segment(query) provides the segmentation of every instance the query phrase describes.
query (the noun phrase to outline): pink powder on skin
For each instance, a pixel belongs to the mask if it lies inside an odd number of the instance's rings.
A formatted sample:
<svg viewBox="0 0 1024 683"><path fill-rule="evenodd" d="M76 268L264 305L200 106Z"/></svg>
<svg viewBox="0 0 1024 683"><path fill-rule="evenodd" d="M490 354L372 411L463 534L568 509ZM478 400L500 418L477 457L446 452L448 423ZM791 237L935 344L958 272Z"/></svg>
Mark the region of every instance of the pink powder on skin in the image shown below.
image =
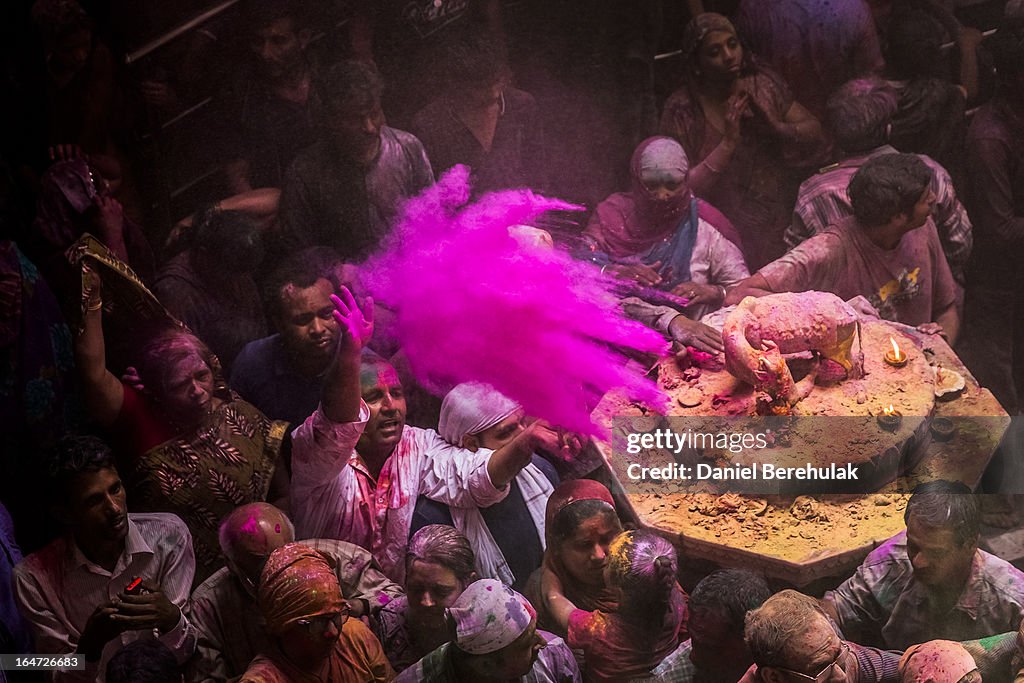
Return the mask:
<svg viewBox="0 0 1024 683"><path fill-rule="evenodd" d="M665 399L654 383L627 369L624 356L612 347L663 354L666 344L659 334L624 318L608 281L592 264L580 262L560 250L522 249L508 233L509 226L527 224L546 211L581 208L523 190L491 193L469 205L469 170L458 165L443 176L437 184L405 204L403 215L383 253L371 258L363 271L363 282L375 299L395 312L393 332L407 355L412 372L421 383L439 393L462 381L484 381L523 405L526 413L581 434L597 435L600 430L590 421L589 410L606 391L621 386L634 399L661 406Z"/></svg>

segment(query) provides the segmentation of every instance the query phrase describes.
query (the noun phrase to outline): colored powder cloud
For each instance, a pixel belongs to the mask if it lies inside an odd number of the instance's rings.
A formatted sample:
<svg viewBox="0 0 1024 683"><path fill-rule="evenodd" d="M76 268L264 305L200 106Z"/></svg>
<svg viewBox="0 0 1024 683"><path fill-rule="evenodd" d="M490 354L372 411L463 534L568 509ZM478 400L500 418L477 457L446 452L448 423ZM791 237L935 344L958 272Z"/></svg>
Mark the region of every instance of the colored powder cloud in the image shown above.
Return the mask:
<svg viewBox="0 0 1024 683"><path fill-rule="evenodd" d="M423 194L406 202L402 216L383 252L370 259L362 270L362 281L376 300L396 312L392 331L408 357L412 372L421 383L439 393L462 381L484 381L523 405L527 413L582 434L598 434L588 412L604 392L620 386L633 398L658 406L665 400L655 385L626 366L626 358L617 348L663 354L666 344L659 334L624 317L610 288L613 283L591 264L578 261L562 251L520 247L507 231L510 226L528 224L546 211L581 208L525 190L491 193L470 204L469 169L457 165Z"/></svg>

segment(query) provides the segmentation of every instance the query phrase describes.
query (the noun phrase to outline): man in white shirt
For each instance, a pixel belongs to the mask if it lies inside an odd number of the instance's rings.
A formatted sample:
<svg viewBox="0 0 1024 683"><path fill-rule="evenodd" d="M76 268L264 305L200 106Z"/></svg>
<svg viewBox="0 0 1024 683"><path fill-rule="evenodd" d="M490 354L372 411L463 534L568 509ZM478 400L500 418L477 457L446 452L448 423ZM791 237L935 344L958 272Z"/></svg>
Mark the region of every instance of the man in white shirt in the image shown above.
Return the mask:
<svg viewBox="0 0 1024 683"><path fill-rule="evenodd" d="M482 449L472 452L447 444L436 432L405 425L406 401L395 369L375 354L362 354L363 345L372 336L372 315L366 321L348 290L342 288L343 300L333 296L341 332L336 355L325 377L323 398L316 412L293 432L291 499L293 520L299 537L334 538L354 543L372 551L386 574L398 584L404 581L404 557L417 498L422 495L454 507L487 507L506 498L510 482L530 463L534 450L560 451L560 435L544 423L535 422L498 450Z"/></svg>
<svg viewBox="0 0 1024 683"><path fill-rule="evenodd" d="M55 655L80 654L84 660L85 670L54 672L53 681L103 681L107 660L127 643L144 638L159 638L183 665L195 649L194 631L184 612L196 568L191 537L184 523L173 514L128 514L125 492L108 445L93 436L65 437L58 445L53 470L54 513L67 529L67 534L20 562L14 570L14 587L18 606L34 632L36 653Z"/></svg>

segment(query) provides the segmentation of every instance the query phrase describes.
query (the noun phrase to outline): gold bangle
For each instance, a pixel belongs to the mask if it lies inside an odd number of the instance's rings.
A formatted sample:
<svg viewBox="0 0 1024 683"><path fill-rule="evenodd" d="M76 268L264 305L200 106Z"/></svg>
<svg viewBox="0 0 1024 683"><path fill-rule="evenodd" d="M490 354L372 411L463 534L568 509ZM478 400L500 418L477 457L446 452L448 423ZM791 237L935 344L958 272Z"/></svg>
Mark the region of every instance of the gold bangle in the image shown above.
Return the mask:
<svg viewBox="0 0 1024 683"><path fill-rule="evenodd" d="M94 304L89 305L85 311L89 312L100 310L103 306L103 301L99 300Z"/></svg>

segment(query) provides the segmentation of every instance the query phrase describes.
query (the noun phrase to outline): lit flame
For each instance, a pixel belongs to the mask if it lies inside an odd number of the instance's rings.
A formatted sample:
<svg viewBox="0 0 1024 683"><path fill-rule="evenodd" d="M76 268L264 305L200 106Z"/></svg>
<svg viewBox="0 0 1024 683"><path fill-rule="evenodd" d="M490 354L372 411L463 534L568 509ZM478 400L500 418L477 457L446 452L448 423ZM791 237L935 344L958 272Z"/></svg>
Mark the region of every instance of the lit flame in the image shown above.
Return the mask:
<svg viewBox="0 0 1024 683"><path fill-rule="evenodd" d="M896 341L893 337L890 337L890 341L892 346L893 356L894 360L902 360L903 354Z"/></svg>
<svg viewBox="0 0 1024 683"><path fill-rule="evenodd" d="M886 408L883 411L886 416L890 416L894 414L895 413L895 409L892 403Z"/></svg>

